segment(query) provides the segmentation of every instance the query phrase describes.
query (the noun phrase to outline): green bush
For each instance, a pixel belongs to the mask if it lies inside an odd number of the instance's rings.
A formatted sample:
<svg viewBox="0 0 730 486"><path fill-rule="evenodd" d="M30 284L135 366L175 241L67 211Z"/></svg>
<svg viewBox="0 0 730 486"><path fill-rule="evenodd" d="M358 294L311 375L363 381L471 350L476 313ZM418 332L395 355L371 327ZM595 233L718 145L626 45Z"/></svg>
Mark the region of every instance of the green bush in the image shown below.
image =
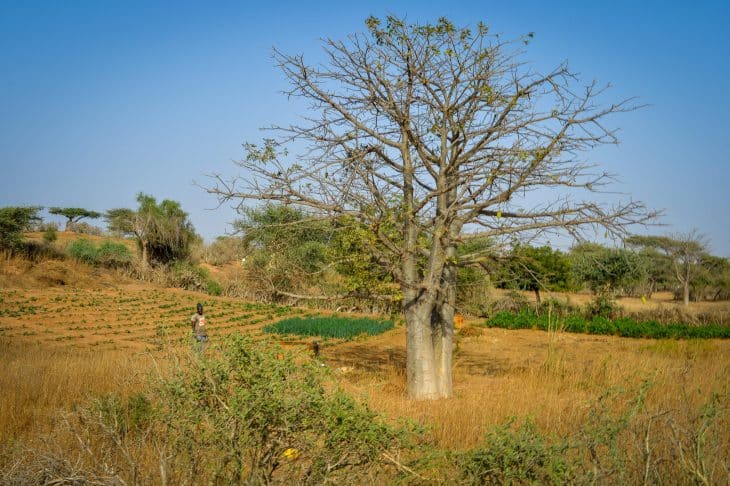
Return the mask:
<svg viewBox="0 0 730 486"><path fill-rule="evenodd" d="M189 290L205 291L209 280L210 276L207 270L188 261L176 261L170 268L171 273L172 285L178 287Z"/></svg>
<svg viewBox="0 0 730 486"><path fill-rule="evenodd" d="M206 285L206 290L208 294L215 296L220 296L222 293L222 287L220 283L214 280L208 280L207 284Z"/></svg>
<svg viewBox="0 0 730 486"><path fill-rule="evenodd" d="M222 295L222 289L221 284L211 278L209 272L205 269L189 261L176 261L170 268L170 285L188 290L206 292L211 295Z"/></svg>
<svg viewBox="0 0 730 486"><path fill-rule="evenodd" d="M598 293L591 302L586 305L585 312L588 316L598 316L610 318L616 316L620 309L614 298L610 295L606 293Z"/></svg>
<svg viewBox="0 0 730 486"><path fill-rule="evenodd" d="M356 336L364 334L369 335L376 335L394 328L393 322L386 320L377 320L362 318L356 319L333 316L329 317L318 317L297 317L286 319L265 327L264 331L272 333L305 336L315 336L345 339L351 339Z"/></svg>
<svg viewBox="0 0 730 486"><path fill-rule="evenodd" d="M569 301L565 301L553 298L548 298L543 300L538 307L539 314L549 314L552 316L565 317L579 313L580 309L577 305L573 305Z"/></svg>
<svg viewBox="0 0 730 486"><path fill-rule="evenodd" d="M132 253L127 246L122 243L117 243L109 241L106 241L99 246L97 254L97 261L103 266L110 268L120 268L125 267L131 264L133 259Z"/></svg>
<svg viewBox="0 0 730 486"><path fill-rule="evenodd" d="M96 265L98 262L98 250L94 243L85 239L79 239L70 243L67 248L68 255L77 260L92 265Z"/></svg>
<svg viewBox="0 0 730 486"><path fill-rule="evenodd" d="M546 330L560 328L568 332L607 335L615 335L624 337L647 338L730 338L730 326L714 324L709 324L698 326L682 323L676 323L662 324L654 320L646 321L639 321L628 317L613 319L601 316L588 317L581 315L574 314L564 317L555 317L544 314L539 315L530 310L524 310L518 313L504 311L496 314L486 321L486 326L510 329L537 329Z"/></svg>
<svg viewBox="0 0 730 486"><path fill-rule="evenodd" d="M218 351L202 358L194 354L170 373L128 397L108 395L79 406L68 416L60 436L48 437L44 444L48 449L38 452L18 448L20 456L12 471L0 473L2 484L352 484L372 483L374 477L394 477L394 469L385 462L384 456L397 457L401 448L410 446L411 430L389 425L365 405L351 398L337 388L327 369L305 356L284 351L280 346L236 334L227 339Z"/></svg>
<svg viewBox="0 0 730 486"><path fill-rule="evenodd" d="M235 335L225 343L220 354L205 360L194 358L147 395L136 395L127 400L106 399L97 405L98 434L89 435L93 447L126 450L129 460L125 461L122 454L117 455L116 470L127 483L150 484L157 472L153 466L145 472L128 463L136 456L130 444L164 447L167 457L163 457L165 472L173 484L271 484L274 479L277 483L292 484L338 482L363 482L379 468L383 468L382 453L402 446L408 438L408 430L392 428L366 407L327 383L327 371L315 362L286 352L277 345L255 340L247 336Z"/></svg>
<svg viewBox="0 0 730 486"><path fill-rule="evenodd" d="M17 248L23 240L22 232L30 229L32 225L40 222L41 218L36 215L43 208L39 207L0 207L0 249L7 250L13 250Z"/></svg>
<svg viewBox="0 0 730 486"><path fill-rule="evenodd" d="M483 446L462 454L457 461L462 472L462 480L467 484L564 484L573 482L575 475L573 468L567 461L566 452L569 448L568 444L559 442L552 444L539 432L534 422L528 420L517 428L513 428L513 421L494 428L488 433Z"/></svg>
<svg viewBox="0 0 730 486"><path fill-rule="evenodd" d="M100 265L109 268L120 268L128 266L132 263L133 259L132 253L126 245L110 241L106 241L97 247L93 242L85 239L79 239L70 243L66 250L67 254L77 260L92 265Z"/></svg>

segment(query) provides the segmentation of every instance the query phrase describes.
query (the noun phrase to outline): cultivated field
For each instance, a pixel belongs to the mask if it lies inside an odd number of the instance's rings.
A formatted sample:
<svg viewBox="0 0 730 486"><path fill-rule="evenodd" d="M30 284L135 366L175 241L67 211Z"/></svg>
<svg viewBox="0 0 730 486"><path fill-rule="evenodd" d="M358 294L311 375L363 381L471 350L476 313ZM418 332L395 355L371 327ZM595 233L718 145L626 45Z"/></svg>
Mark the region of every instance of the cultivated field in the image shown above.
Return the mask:
<svg viewBox="0 0 730 486"><path fill-rule="evenodd" d="M322 342L321 361L334 372L343 388L395 422L404 416L424 425L436 446L461 451L478 445L492 426L505 423L510 417L532 418L543 432L565 437L589 422L598 405L617 412L624 410L640 392L647 395L625 447L679 458L678 451L702 425L703 412L712 401L720 408L711 426L720 428L721 443L708 443L706 453L714 466L714 478L727 477L730 445L728 401L730 394L730 342L721 340L679 341L647 340L523 330L513 331L475 327L476 321L467 319L466 327L457 338L454 367L454 399L435 402L413 402L405 399L405 333L402 324L382 335L345 342L334 340ZM131 393L152 373L164 372L171 352L188 353L191 347L189 318L197 302L205 304L212 354L225 335L238 331L263 337L262 327L285 317L314 314L313 310L253 303L128 282L115 282L107 276L100 279L105 285L12 286L7 283L0 291L0 360L5 371L0 379L0 444L9 455L21 443L39 438L50 429L58 410L69 409L95 393ZM288 346L304 346L305 340L280 338Z"/></svg>

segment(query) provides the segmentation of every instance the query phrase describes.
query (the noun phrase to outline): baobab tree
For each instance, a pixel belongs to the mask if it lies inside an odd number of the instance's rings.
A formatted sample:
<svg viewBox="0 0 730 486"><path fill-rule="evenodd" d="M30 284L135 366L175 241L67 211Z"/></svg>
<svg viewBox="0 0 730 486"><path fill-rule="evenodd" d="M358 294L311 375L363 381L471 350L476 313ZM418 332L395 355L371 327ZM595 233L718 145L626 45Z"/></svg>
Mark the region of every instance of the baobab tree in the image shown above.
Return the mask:
<svg viewBox="0 0 730 486"><path fill-rule="evenodd" d="M271 127L274 136L260 144L246 144L247 156L238 163L244 174L230 178L215 173L209 192L243 207L249 201L271 201L301 206L322 218L349 216L377 236L372 254L400 263L394 274L401 287L407 331L407 391L416 400L449 397L452 392L452 348L457 266L477 264L486 256L480 252L457 255L457 245L474 238L490 238L496 245L552 233L579 235L589 228L622 235L626 226L653 217L640 202L626 201L604 206L585 196L598 191L613 178L581 157L586 151L599 145L617 143L616 132L606 124L610 115L636 109L633 99L602 106L598 100L606 91L593 82L584 86L565 64L543 74L521 60L523 42L530 42L531 34L515 41L504 40L480 23L475 29L459 28L443 18L434 24L409 24L394 16L382 20L372 17L366 20L367 32L350 35L346 40L323 40L324 61L308 64L303 56L274 51L276 62L291 85L286 94L307 101L312 113L298 124ZM288 155L291 142L303 151L294 159Z"/></svg>

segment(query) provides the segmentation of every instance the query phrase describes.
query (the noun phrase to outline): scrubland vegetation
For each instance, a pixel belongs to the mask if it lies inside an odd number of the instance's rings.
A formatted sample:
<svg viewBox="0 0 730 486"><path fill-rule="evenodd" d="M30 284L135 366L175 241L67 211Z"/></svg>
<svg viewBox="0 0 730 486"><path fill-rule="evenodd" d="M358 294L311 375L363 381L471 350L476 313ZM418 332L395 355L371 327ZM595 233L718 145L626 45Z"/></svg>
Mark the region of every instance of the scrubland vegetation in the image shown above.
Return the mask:
<svg viewBox="0 0 730 486"><path fill-rule="evenodd" d="M454 366L455 397L446 401L414 402L405 398L405 344L397 289L360 251L363 234L317 222L318 228L269 225L272 221L306 221L303 213L271 209L249 214L243 237L225 237L206 247L190 247L185 258L143 266L138 243L101 232L59 232L48 224L42 232L6 237L0 315L4 367L1 423L3 483L28 484L84 483L171 484L208 482L299 483L345 482L571 483L664 482L717 484L728 480L728 355L727 307L720 303L688 308L656 299L675 287L668 266L663 275L637 252L582 246L567 254L547 248L519 247L495 262L494 272L465 268L460 277L460 309L467 321L457 332ZM191 352L188 317L198 300L206 307L214 343L203 358ZM691 295L722 296L723 274L707 273ZM352 311L381 310L396 319L333 313L333 309ZM301 344L313 339L322 342L321 357L315 361ZM625 309L622 305L621 295L636 296ZM565 293L593 289L593 297ZM280 336L283 348L265 336Z"/></svg>
<svg viewBox="0 0 730 486"><path fill-rule="evenodd" d="M423 26L392 17L366 19L367 31L343 42L327 41L328 61L310 68L301 57L274 52L294 95L310 101L315 113L302 118L304 125L282 128L283 138L244 144L246 179L216 177L208 192L240 208L235 233L205 245L179 202L139 193L136 208L89 209L51 207L48 213L66 218L65 231L41 220L39 207L0 207L0 422L0 482L4 484L433 484L730 484L729 337L730 260L710 254L708 242L698 233L641 236L628 234L632 226L654 221L658 214L633 200L602 206L595 197L612 178L584 161L582 151L619 141L604 117L638 109L631 98L602 105L606 92L594 83L586 87L564 64L544 76L518 58L533 34L516 41L502 41L483 24L460 28L444 18ZM584 227L615 239L611 247L584 241L567 251L525 244L561 233L585 237ZM205 307L210 343L204 352L193 346L189 318L198 301ZM306 164L289 163L287 142L311 144ZM106 229L80 221L104 218ZM542 207L524 199L536 190ZM247 208L245 200L269 203ZM317 340L316 356L306 346Z"/></svg>

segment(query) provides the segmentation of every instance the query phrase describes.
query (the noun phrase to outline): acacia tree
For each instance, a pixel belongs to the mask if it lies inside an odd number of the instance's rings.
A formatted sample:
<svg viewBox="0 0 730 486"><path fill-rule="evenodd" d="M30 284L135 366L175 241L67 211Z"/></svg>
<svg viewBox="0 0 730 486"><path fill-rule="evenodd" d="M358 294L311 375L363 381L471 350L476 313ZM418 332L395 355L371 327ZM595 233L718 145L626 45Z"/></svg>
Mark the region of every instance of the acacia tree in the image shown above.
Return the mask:
<svg viewBox="0 0 730 486"><path fill-rule="evenodd" d="M43 207L32 206L20 207L10 206L12 207L4 207L0 208L0 250L12 250L18 247L22 240L22 232L28 230L35 223L41 222L41 218L37 214Z"/></svg>
<svg viewBox="0 0 730 486"><path fill-rule="evenodd" d="M95 219L101 217L102 213L81 208L70 208L52 207L48 209L50 214L65 216L67 219L65 226L65 231L70 231L74 223L78 222L82 219L87 218Z"/></svg>
<svg viewBox="0 0 730 486"><path fill-rule="evenodd" d="M538 306L541 302L541 289L556 290L564 290L569 287L570 273L570 264L568 258L558 250L554 250L548 246L537 247L518 245L511 252L508 258L503 264L500 272L503 283L506 287L534 291Z"/></svg>
<svg viewBox="0 0 730 486"><path fill-rule="evenodd" d="M675 277L682 287L684 305L688 307L690 298L690 287L695 278L701 273L703 260L707 253L707 244L702 236L695 231L669 236L641 236L635 235L627 238L626 242L629 246L651 248L659 251L671 259Z"/></svg>
<svg viewBox="0 0 730 486"><path fill-rule="evenodd" d="M275 50L274 56L290 84L288 95L307 101L313 114L297 125L272 127L276 134L261 145L246 144L247 156L237 164L246 171L242 177L227 178L216 174L210 190L223 203L232 199L243 207L250 200L276 201L303 206L321 216L349 216L370 229L380 243L370 251L391 253L382 259L400 262L395 274L402 291L407 333L407 387L409 396L420 400L451 396L452 389L451 365L457 266L478 263L483 253L457 255L457 245L472 238L492 238L498 246L521 236L533 237L546 232L580 233L585 226L600 226L610 233L621 234L627 224L645 221L650 216L641 204L631 201L607 207L560 189L595 192L612 178L581 158L583 152L598 145L617 142L615 132L605 124L609 115L634 109L631 99L603 106L598 100L606 91L593 83L584 86L565 64L543 74L520 60L522 43L531 37L506 42L480 22L475 29L456 27L445 18L434 24L410 25L392 16L382 21L373 17L366 19L367 31L341 40L323 40L324 61L311 65L300 55L291 55ZM288 158L288 142L307 147L296 160Z"/></svg>
<svg viewBox="0 0 730 486"><path fill-rule="evenodd" d="M644 271L642 267L640 257L635 253L625 249L617 248L609 248L590 243L577 246L571 250L572 271L577 281L587 283L594 293L612 298L619 292L625 292L626 288L636 285L644 276Z"/></svg>

